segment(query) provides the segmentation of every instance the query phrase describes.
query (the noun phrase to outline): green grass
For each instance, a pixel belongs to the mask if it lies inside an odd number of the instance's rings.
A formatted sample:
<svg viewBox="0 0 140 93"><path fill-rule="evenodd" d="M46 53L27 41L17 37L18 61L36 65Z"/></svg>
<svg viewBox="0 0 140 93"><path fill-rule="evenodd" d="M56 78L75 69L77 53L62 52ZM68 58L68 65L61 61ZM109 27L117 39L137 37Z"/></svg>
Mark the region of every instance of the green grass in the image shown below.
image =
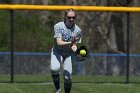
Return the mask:
<svg viewBox="0 0 140 93"><path fill-rule="evenodd" d="M140 93L140 88L139 90L140 84L140 77L136 76L134 77L130 77L130 84L124 84L125 82L125 77L123 76L115 76L117 77L109 76L73 76L73 82L77 82L75 83L73 83L73 85L71 93ZM4 83L0 83L0 93L53 93L54 87L52 80L50 75L15 75L15 81L16 83ZM10 81L10 76L8 75L1 75L0 78L1 82L6 81L6 80ZM61 77L61 82L62 93L64 93L63 77ZM46 83L38 83L40 82L48 82ZM39 82L37 83L32 83L34 82ZM19 84L16 82L20 82ZM25 83L22 83L21 82L25 82ZM30 82L31 83L28 83L26 82Z"/></svg>
<svg viewBox="0 0 140 93"><path fill-rule="evenodd" d="M114 84L108 83L100 84L84 83L73 83L73 85L71 93L140 93L140 88L139 90L140 84ZM24 83L19 84L15 83L14 84L6 83L0 83L0 93L53 93L53 91L54 87L52 83ZM63 83L61 83L62 91L62 93L64 93Z"/></svg>
<svg viewBox="0 0 140 93"><path fill-rule="evenodd" d="M105 75L99 76L78 76L74 75L72 76L73 78L73 82L78 83L125 83L126 81L126 77L124 76L103 76ZM15 75L14 78L14 82L29 83L35 83L48 82L52 82L52 79L50 75L43 75L39 74L35 75L26 75L22 74L24 75ZM0 75L0 81L1 83L6 82L10 82L11 78L10 79L10 75ZM129 82L132 83L136 83L140 84L140 77L138 76L132 76L129 78ZM63 82L63 77L61 77L61 82Z"/></svg>

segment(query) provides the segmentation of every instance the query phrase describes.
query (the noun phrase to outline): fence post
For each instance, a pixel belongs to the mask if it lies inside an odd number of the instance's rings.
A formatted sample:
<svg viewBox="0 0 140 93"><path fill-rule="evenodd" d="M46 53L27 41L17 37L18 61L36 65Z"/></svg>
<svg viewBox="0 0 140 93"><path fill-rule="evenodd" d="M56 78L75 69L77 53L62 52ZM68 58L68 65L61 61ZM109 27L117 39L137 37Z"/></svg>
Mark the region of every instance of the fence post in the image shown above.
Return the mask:
<svg viewBox="0 0 140 93"><path fill-rule="evenodd" d="M11 56L11 83L14 83L14 17L13 10L10 10L10 42Z"/></svg>
<svg viewBox="0 0 140 93"><path fill-rule="evenodd" d="M129 62L130 64L129 60L130 62L129 57L129 52L130 54L129 47L130 47L129 42L129 12L127 12L127 50L126 63L126 84L130 83L129 82Z"/></svg>
<svg viewBox="0 0 140 93"><path fill-rule="evenodd" d="M130 14L131 13L127 12L127 49L126 53L127 51L126 62L126 84L130 83L129 82L129 67L130 61L129 63L130 59L129 61L129 55L130 51L129 50L130 46L129 42L130 44L130 35L129 37L130 33L129 35L130 31L129 32L130 28L129 30L130 24ZM126 0L127 7L128 5L129 7L130 0Z"/></svg>

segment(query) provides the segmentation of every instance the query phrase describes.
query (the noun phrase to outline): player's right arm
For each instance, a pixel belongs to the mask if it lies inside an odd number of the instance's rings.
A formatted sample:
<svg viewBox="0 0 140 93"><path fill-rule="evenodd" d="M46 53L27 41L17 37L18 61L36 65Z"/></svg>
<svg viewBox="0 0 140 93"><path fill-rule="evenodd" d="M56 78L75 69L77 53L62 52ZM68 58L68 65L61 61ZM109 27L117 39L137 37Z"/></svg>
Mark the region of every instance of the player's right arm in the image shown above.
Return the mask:
<svg viewBox="0 0 140 93"><path fill-rule="evenodd" d="M64 45L71 44L71 42L66 42L61 39L63 38L57 37L56 40L57 44L60 45Z"/></svg>
<svg viewBox="0 0 140 93"><path fill-rule="evenodd" d="M62 40L62 30L60 29L61 23L57 23L54 27L54 37L56 40L57 45L64 45L71 44L71 42L67 42Z"/></svg>

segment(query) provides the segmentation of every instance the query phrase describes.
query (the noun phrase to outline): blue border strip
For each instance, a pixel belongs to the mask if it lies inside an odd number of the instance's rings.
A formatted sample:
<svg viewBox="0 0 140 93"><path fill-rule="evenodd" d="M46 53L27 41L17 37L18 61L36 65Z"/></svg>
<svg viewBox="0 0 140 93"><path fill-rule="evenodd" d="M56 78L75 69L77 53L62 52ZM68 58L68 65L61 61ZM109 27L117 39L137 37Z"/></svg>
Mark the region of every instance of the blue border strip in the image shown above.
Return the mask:
<svg viewBox="0 0 140 93"><path fill-rule="evenodd" d="M96 56L113 56L118 57L116 56L120 57L118 56L126 57L128 55L126 54L120 54L108 53L92 53L89 55ZM133 57L138 56L140 56L140 54L129 54L129 56Z"/></svg>
<svg viewBox="0 0 140 93"><path fill-rule="evenodd" d="M44 52L14 52L14 55L21 56L46 56L50 55L50 53ZM0 55L10 55L12 53L10 52L0 52Z"/></svg>
<svg viewBox="0 0 140 93"><path fill-rule="evenodd" d="M48 56L51 54L47 52L14 52L14 55L19 56ZM104 56L109 56L118 57L116 56L120 57L119 56L125 57L128 55L126 54L122 54L108 53L90 53L91 56L99 57ZM9 55L12 53L10 52L0 52L0 55ZM140 56L140 54L129 54L129 56L135 57L136 56Z"/></svg>

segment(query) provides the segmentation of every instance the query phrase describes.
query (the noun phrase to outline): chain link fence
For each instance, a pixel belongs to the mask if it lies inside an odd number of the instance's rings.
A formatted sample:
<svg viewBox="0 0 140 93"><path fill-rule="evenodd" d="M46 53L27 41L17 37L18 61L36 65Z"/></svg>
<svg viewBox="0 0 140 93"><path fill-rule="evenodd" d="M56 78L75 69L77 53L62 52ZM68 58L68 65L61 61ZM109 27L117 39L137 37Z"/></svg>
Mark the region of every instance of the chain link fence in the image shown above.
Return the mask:
<svg viewBox="0 0 140 93"><path fill-rule="evenodd" d="M77 22L82 29L83 33L82 44L86 45L89 51L90 51L90 55L86 61L82 62L77 62L73 60L73 82L79 82L102 83L112 83L114 82L123 83L127 82L140 83L140 78L139 80L140 73L139 62L140 58L139 49L139 41L138 36L139 38L138 27L137 30L135 25L130 25L136 23L135 15L138 16L138 13L130 15L129 20L131 20L129 29L130 31L130 41L128 40L127 23L128 23L127 14L125 13L96 12L79 12L80 17L77 17ZM14 10L12 16L9 15L11 12L7 10L1 10L0 13L0 72L0 82L52 82L51 78L50 69L50 55L51 49L53 45L53 25L59 21L63 20L62 16L62 12L54 11L45 11L21 10L23 11L18 10ZM13 55L11 55L11 34L13 35ZM13 29L13 33L11 33L11 24L12 23L14 28ZM127 49L129 47L130 52L129 56L127 53ZM14 19L11 23L11 17ZM128 47L128 41L131 44ZM13 59L10 58L13 57Z"/></svg>

